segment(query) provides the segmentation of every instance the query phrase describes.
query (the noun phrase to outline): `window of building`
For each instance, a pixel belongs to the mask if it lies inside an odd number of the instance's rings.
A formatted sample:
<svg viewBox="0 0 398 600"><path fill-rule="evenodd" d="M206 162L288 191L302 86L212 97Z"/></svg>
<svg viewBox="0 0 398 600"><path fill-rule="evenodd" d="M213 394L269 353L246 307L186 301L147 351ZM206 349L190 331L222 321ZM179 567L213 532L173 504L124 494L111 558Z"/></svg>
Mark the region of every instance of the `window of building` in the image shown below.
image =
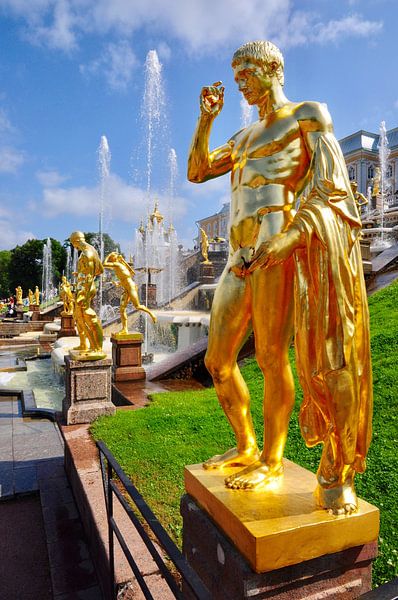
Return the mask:
<svg viewBox="0 0 398 600"><path fill-rule="evenodd" d="M393 175L393 167L391 163L387 166L387 177L391 178Z"/></svg>
<svg viewBox="0 0 398 600"><path fill-rule="evenodd" d="M369 166L368 167L368 179L372 179L374 176L374 167L375 166L371 165Z"/></svg>
<svg viewBox="0 0 398 600"><path fill-rule="evenodd" d="M355 179L355 168L352 166L350 166L348 170L349 177L350 181L356 180Z"/></svg>

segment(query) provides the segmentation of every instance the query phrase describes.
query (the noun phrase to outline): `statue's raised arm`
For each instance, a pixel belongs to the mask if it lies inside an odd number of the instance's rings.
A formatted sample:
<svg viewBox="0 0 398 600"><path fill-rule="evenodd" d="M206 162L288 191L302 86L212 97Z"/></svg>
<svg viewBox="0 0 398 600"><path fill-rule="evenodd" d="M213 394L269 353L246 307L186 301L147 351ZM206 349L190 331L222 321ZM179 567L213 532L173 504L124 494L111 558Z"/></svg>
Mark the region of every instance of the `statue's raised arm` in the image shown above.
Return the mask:
<svg viewBox="0 0 398 600"><path fill-rule="evenodd" d="M222 110L224 99L224 88L220 82L216 82L211 86L207 86L202 88L200 96L200 115L193 138L189 154L188 163L188 180L197 184L224 174L231 170L232 166L231 157L231 144L228 143L212 151L209 150L209 141L212 125L214 120Z"/></svg>

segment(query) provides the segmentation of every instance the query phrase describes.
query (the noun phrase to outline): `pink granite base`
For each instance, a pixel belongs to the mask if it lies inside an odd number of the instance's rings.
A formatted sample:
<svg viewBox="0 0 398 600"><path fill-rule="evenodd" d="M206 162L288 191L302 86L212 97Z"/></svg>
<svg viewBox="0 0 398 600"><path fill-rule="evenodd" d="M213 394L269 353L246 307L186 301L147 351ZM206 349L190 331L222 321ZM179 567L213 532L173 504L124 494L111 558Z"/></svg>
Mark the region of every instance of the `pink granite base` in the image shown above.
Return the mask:
<svg viewBox="0 0 398 600"><path fill-rule="evenodd" d="M218 600L262 600L266 598L275 598L279 600L354 600L371 589L371 576L372 562L377 554L377 542L366 544L303 562L299 564L259 574L253 571L246 560L208 516L188 494L182 498L181 509L183 520L183 552L192 567L203 581L214 598ZM188 589L184 591L184 599L194 600Z"/></svg>

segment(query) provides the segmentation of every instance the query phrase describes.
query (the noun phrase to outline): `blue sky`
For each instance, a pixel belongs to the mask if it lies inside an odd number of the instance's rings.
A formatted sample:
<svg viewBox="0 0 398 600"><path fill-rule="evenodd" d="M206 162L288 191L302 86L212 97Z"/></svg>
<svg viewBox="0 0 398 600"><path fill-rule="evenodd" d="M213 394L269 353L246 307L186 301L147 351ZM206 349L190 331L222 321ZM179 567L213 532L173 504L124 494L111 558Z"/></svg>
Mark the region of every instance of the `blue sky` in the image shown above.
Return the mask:
<svg viewBox="0 0 398 600"><path fill-rule="evenodd" d="M396 0L245 0L241 3L234 0L79 0L0 0L0 249L8 249L29 239L51 236L62 241L75 229L97 231L100 200L98 149L102 134L107 137L111 153L111 172L106 188L105 229L129 252L137 226L156 195L162 212L172 219L180 240L189 248L196 233L195 221L218 210L228 198L228 176L198 186L185 181L187 155L198 112L198 97L201 86L221 79L226 87L224 108L213 127L212 146L225 142L240 126L242 109L230 66L231 53L242 43L255 39L269 39L281 47L285 57L285 92L290 100L316 100L328 103L338 139L360 129L378 131L380 120L385 120L388 128L398 126L398 98L396 52L398 9ZM162 66L164 100L159 127L155 131L150 201L147 192L147 166L146 121L142 111L147 53L155 48ZM177 152L178 173L171 196L168 157L170 146Z"/></svg>

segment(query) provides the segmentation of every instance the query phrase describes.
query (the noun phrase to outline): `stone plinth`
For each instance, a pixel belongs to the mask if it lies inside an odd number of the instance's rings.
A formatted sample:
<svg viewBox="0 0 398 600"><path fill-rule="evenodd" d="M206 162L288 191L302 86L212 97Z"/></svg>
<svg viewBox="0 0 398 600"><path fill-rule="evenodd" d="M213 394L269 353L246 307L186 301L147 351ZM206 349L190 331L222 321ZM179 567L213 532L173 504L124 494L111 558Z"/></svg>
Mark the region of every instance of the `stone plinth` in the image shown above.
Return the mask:
<svg viewBox="0 0 398 600"><path fill-rule="evenodd" d="M334 598L354 599L371 588L371 561L376 556L379 521L379 510L360 499L358 512L349 516L335 516L316 507L313 492L316 486L315 475L289 461L285 461L285 476L277 486L264 492L241 491L226 489L223 479L237 469L226 469L222 472L204 470L199 464L185 468L185 484L188 495L182 501L184 555L217 600L274 597L283 600Z"/></svg>
<svg viewBox="0 0 398 600"><path fill-rule="evenodd" d="M31 320L34 321L39 321L40 319L40 306L36 304L34 304L29 306L29 310L32 311L32 316Z"/></svg>
<svg viewBox="0 0 398 600"><path fill-rule="evenodd" d="M143 340L142 334L138 333L133 333L129 334L112 334L111 338L112 348L112 380L116 382L123 381L143 380L146 376L142 363L141 348Z"/></svg>
<svg viewBox="0 0 398 600"><path fill-rule="evenodd" d="M66 394L63 405L63 415L65 420L68 425L86 423L90 423L98 417L102 415L114 414L115 408L111 401L111 369L112 361L108 359L93 361L84 361L72 360L70 356L65 356L65 376Z"/></svg>
<svg viewBox="0 0 398 600"><path fill-rule="evenodd" d="M209 284L214 283L215 279L214 267L212 263L201 263L200 265L199 276L199 280L201 284Z"/></svg>
<svg viewBox="0 0 398 600"><path fill-rule="evenodd" d="M75 326L74 322L73 315L62 315L61 313L61 328L59 332L58 333L58 338L62 337L75 336L76 334Z"/></svg>
<svg viewBox="0 0 398 600"><path fill-rule="evenodd" d="M141 284L141 302L149 308L157 308L157 289L156 284L149 283L151 284ZM148 287L148 293L146 292Z"/></svg>

